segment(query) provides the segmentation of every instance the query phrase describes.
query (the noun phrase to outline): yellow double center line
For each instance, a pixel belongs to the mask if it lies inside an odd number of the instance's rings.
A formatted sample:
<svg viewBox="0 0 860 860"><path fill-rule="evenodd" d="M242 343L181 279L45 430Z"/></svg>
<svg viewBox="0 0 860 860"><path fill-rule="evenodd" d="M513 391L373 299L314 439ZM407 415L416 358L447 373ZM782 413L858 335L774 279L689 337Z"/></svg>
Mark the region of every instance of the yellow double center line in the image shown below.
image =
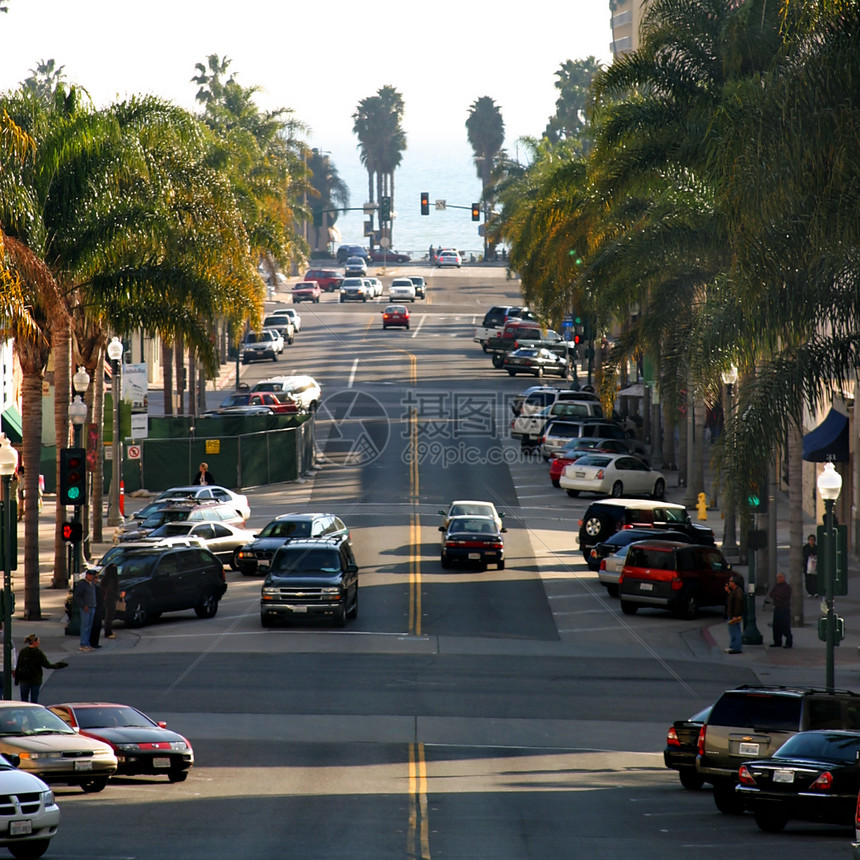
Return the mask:
<svg viewBox="0 0 860 860"><path fill-rule="evenodd" d="M409 820L407 850L407 860L430 860L426 762L424 755L424 744L412 742L409 746Z"/></svg>

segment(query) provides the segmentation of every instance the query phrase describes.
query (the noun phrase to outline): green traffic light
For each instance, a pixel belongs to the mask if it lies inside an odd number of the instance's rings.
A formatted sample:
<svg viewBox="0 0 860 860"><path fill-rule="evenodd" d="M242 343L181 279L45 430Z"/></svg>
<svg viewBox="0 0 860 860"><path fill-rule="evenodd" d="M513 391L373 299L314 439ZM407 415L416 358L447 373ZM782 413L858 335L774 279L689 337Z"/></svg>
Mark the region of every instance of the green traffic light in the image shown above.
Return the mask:
<svg viewBox="0 0 860 860"><path fill-rule="evenodd" d="M80 496L81 492L79 487L69 487L67 491L67 497L72 500L77 500Z"/></svg>

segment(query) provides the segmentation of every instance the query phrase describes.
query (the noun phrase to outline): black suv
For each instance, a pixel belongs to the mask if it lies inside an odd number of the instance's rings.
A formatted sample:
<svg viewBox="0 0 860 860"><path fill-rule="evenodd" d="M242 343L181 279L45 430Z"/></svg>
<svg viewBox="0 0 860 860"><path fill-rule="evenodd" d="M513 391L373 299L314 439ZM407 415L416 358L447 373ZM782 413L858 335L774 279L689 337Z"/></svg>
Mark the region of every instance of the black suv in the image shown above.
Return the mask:
<svg viewBox="0 0 860 860"><path fill-rule="evenodd" d="M800 731L819 729L837 729L860 730L860 695L846 690L827 691L815 687L753 686L744 685L724 692L716 702L699 735L696 769L704 781L714 784L714 801L721 812L731 815L743 811L743 800L735 792L740 764L751 759L769 758L790 737Z"/></svg>
<svg viewBox="0 0 860 860"><path fill-rule="evenodd" d="M322 538L333 538L349 541L349 530L340 518L330 513L299 513L295 512L278 516L264 527L251 543L247 544L238 551L236 558L240 572L247 576L267 573L277 550L287 542L297 539Z"/></svg>
<svg viewBox="0 0 860 860"><path fill-rule="evenodd" d="M261 625L266 628L279 619L325 615L331 615L336 626L344 627L348 618L356 618L358 610L358 569L349 543L345 540L336 539L294 540L278 549L262 586L261 601Z"/></svg>
<svg viewBox="0 0 860 860"><path fill-rule="evenodd" d="M624 528L639 527L680 531L693 538L694 543L709 546L714 546L714 534L710 528L692 521L684 506L656 500L622 499L607 499L592 502L579 522L579 543L584 559L588 563L592 547L607 540L611 535Z"/></svg>
<svg viewBox="0 0 860 860"><path fill-rule="evenodd" d="M348 258L353 257L359 257L367 262L371 262L371 256L369 251L364 247L357 245L340 245L337 250L337 262L341 265L345 264Z"/></svg>
<svg viewBox="0 0 860 860"><path fill-rule="evenodd" d="M201 547L178 547L166 549L128 547L119 549L109 560L117 565L120 599L117 609L117 618L124 620L127 627L138 627L166 612L194 609L199 618L210 618L216 615L219 602L227 588L223 565L211 552Z"/></svg>

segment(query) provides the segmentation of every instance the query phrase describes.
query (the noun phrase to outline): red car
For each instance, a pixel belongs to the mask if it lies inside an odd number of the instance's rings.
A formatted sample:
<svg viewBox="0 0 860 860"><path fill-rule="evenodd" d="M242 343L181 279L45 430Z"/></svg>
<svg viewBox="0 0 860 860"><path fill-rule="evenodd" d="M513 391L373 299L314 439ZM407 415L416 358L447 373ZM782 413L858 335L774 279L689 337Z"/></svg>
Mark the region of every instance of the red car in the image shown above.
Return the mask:
<svg viewBox="0 0 860 860"><path fill-rule="evenodd" d="M320 284L320 289L329 292L333 292L339 288L343 279L343 274L336 270L324 269L309 269L304 276L304 281L316 281Z"/></svg>
<svg viewBox="0 0 860 860"><path fill-rule="evenodd" d="M388 305L382 313L382 326L384 330L390 327L404 327L408 330L410 326L410 315L408 309L403 305Z"/></svg>
<svg viewBox="0 0 860 860"><path fill-rule="evenodd" d="M296 414L299 410L299 405L294 400L287 398L282 401L273 392L252 392L250 393L234 393L222 402L217 410L217 414L252 414L256 413L263 414L270 412L278 414Z"/></svg>
<svg viewBox="0 0 860 860"><path fill-rule="evenodd" d="M294 304L303 301L310 301L314 303L319 303L321 294L321 286L319 282L314 280L305 280L295 284L292 289L292 298Z"/></svg>

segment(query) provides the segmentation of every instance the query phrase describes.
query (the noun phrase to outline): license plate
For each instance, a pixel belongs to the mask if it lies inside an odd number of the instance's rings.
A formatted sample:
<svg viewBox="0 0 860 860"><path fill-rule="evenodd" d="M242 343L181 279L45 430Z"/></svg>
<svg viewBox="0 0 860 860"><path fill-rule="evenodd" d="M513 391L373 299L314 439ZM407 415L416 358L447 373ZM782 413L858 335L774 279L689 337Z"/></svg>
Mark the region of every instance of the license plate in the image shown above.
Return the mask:
<svg viewBox="0 0 860 860"><path fill-rule="evenodd" d="M90 760L77 760L74 764L75 771L91 771L93 768L93 762Z"/></svg>
<svg viewBox="0 0 860 860"><path fill-rule="evenodd" d="M168 757L157 757L153 759L153 768L169 768L171 763L170 758Z"/></svg>
<svg viewBox="0 0 860 860"><path fill-rule="evenodd" d="M779 769L774 772L773 779L773 783L793 783L795 775L792 770Z"/></svg>
<svg viewBox="0 0 860 860"><path fill-rule="evenodd" d="M307 613L308 607L305 605L295 605L290 607L293 612L299 614L303 613Z"/></svg>
<svg viewBox="0 0 860 860"><path fill-rule="evenodd" d="M481 554L479 553L469 553L468 555L468 559L471 560L480 560L481 558Z"/></svg>
<svg viewBox="0 0 860 860"><path fill-rule="evenodd" d="M261 559L257 561L257 569L265 569L269 568L270 564L269 559Z"/></svg>
<svg viewBox="0 0 860 860"><path fill-rule="evenodd" d="M739 745L739 755L759 756L760 745L757 743L741 742Z"/></svg>
<svg viewBox="0 0 860 860"><path fill-rule="evenodd" d="M640 582L640 591L653 591L653 584L649 582Z"/></svg>
<svg viewBox="0 0 860 860"><path fill-rule="evenodd" d="M577 471L576 473L575 471L575 477L578 478L585 478L585 472L581 471Z"/></svg>
<svg viewBox="0 0 860 860"><path fill-rule="evenodd" d="M32 822L28 820L24 821L11 821L9 827L9 836L20 836L27 835L32 833Z"/></svg>

